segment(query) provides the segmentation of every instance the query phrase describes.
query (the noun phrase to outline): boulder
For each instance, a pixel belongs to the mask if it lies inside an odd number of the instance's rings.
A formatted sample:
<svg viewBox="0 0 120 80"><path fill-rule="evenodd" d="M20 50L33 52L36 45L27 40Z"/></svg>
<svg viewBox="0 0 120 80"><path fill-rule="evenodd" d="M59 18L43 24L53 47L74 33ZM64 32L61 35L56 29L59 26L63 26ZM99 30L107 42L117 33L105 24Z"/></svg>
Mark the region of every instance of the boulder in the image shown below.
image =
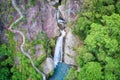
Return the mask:
<svg viewBox="0 0 120 80"><path fill-rule="evenodd" d="M43 71L46 75L49 75L52 71L53 73L54 67L54 63L52 59L52 58L47 57L45 61L45 62L42 63Z"/></svg>
<svg viewBox="0 0 120 80"><path fill-rule="evenodd" d="M45 51L42 45L41 44L37 44L34 48L35 48L35 54L36 58L38 58L43 54L45 54Z"/></svg>
<svg viewBox="0 0 120 80"><path fill-rule="evenodd" d="M60 1L58 0L46 0L50 3L49 4L53 6L54 5L58 3Z"/></svg>

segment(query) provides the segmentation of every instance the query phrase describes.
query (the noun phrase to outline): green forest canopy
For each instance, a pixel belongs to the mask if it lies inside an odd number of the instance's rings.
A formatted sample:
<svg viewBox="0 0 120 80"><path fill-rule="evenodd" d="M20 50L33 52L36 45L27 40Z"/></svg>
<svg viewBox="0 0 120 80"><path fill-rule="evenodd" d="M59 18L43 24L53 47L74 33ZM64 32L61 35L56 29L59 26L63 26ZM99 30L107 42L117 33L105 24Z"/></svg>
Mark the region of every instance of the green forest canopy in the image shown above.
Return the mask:
<svg viewBox="0 0 120 80"><path fill-rule="evenodd" d="M81 38L82 38L84 42L84 46L77 49L77 51L79 55L76 61L77 61L78 64L80 68L80 72L74 69L76 68L71 68L68 74L65 79L66 80L120 80L120 7L120 1L118 0L84 0L83 3L82 11L79 13L80 17L77 21L76 26L73 30L73 32Z"/></svg>

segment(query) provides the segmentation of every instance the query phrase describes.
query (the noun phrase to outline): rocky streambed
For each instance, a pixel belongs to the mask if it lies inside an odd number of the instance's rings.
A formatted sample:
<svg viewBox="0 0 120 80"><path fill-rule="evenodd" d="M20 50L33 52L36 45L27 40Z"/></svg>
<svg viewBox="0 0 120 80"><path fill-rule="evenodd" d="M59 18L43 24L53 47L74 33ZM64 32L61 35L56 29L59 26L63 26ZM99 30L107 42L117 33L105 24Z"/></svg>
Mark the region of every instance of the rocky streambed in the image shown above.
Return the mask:
<svg viewBox="0 0 120 80"><path fill-rule="evenodd" d="M63 19L66 18L66 17L63 18L64 13L62 15L61 11L62 13L61 5L61 1L63 0L59 0L58 3L60 5L57 5L57 11L56 16L59 28L65 33L67 33L66 37L65 38L65 42L63 42L63 38L62 37L63 33L61 31L61 35L58 39L56 43L55 51L53 60L55 69L54 70L54 74L52 75L53 76L48 79L51 80L63 80L67 73L70 67L69 65L75 65L77 66L75 59L77 55L75 51L74 52L73 48L78 46L80 43L79 39L75 36L73 35L71 30L68 25L67 27L68 27L67 29L66 27L65 23L70 21L66 19L67 20ZM64 54L63 51L63 47L64 49ZM75 6L78 7L78 6L79 5ZM65 29L67 30L65 31L64 31ZM62 44L65 43L65 45ZM73 17L76 18L75 16ZM61 40L62 42L59 41ZM55 3L54 5L56 5ZM75 15L75 11L74 14ZM68 19L70 19L69 17ZM74 19L73 20L74 22Z"/></svg>
<svg viewBox="0 0 120 80"><path fill-rule="evenodd" d="M63 29L65 28L66 35L64 39L63 46L64 44L63 49L63 59L62 59L64 63L72 65L77 65L75 59L77 55L77 54L74 50L73 48L78 46L79 45L83 43L81 42L80 42L78 38L72 33L72 29L67 24L65 25L57 23L56 16L55 19L56 20L55 23L57 24L56 28L58 27L58 32L60 35L60 31L59 29ZM80 9L80 7L81 1L79 0L62 0L60 4L59 1L60 0L51 0L53 1L48 0L48 1L47 5L48 4L54 8L55 10L59 10L60 11L60 15L66 22L71 23L69 22L73 22L75 21L77 17L77 13ZM54 68L54 62L52 58L48 57L43 65L43 69L44 69L43 71L47 74L51 72L52 72L52 71ZM56 11L54 11L54 15L56 15ZM52 66L47 66L50 65Z"/></svg>

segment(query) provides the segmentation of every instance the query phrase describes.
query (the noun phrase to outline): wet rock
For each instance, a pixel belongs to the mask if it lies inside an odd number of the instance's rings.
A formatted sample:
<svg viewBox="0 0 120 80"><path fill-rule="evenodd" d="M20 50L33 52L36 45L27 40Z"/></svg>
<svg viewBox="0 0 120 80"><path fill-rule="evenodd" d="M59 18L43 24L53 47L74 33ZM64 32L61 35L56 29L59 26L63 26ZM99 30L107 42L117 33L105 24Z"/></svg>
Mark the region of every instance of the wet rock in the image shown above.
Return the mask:
<svg viewBox="0 0 120 80"><path fill-rule="evenodd" d="M73 36L71 29L69 29L66 36L65 42L64 55L64 62L68 64L75 65L77 65L75 60L77 55L77 54L74 49L75 48L81 45L82 43L74 34Z"/></svg>
<svg viewBox="0 0 120 80"><path fill-rule="evenodd" d="M62 3L62 5L58 7L63 16L63 18L67 20L68 21L75 21L77 17L77 12L81 11L80 10L81 4L81 0L67 0L66 2Z"/></svg>
<svg viewBox="0 0 120 80"><path fill-rule="evenodd" d="M43 72L48 75L49 74L52 72L53 72L54 68L54 63L52 59L52 58L47 57L45 61L45 63L44 61L42 65L43 69Z"/></svg>
<svg viewBox="0 0 120 80"><path fill-rule="evenodd" d="M58 25L61 30L65 29L65 25L63 24L59 24L58 22Z"/></svg>
<svg viewBox="0 0 120 80"><path fill-rule="evenodd" d="M60 2L58 1L60 0L46 0L50 3L49 4L53 6L54 5Z"/></svg>

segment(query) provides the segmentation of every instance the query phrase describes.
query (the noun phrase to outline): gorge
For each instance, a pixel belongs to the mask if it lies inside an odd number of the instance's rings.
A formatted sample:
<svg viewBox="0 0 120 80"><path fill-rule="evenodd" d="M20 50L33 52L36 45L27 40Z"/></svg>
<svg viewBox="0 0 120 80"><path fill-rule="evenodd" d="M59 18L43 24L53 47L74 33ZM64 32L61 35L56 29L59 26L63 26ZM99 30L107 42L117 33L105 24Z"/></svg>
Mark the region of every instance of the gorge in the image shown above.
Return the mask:
<svg viewBox="0 0 120 80"><path fill-rule="evenodd" d="M74 59L71 59L68 55L63 52L66 52L67 51L65 47L65 43L69 44L66 39L68 36L67 34L72 31L69 28L69 26L66 26L68 21L68 16L67 19L66 19L64 14L68 13L63 10L60 9L63 9L59 7L64 6L65 6L66 2L66 1L61 0L49 1L44 1L44 2L36 0L39 2L34 6L30 6L29 1L25 1L26 4L21 4L25 2L24 1L25 0L19 1L15 0L11 0L9 3L11 7L12 4L12 10L10 10L10 13L12 17L11 21L9 18L5 23L4 21L6 33L8 38L6 38L7 44L11 45L11 43L9 43L9 39L10 40L14 43L12 44L11 48L15 47L14 48L12 56L15 56L10 59L14 59L13 60L14 66L10 65L12 66L11 71L12 72L16 74L12 77L16 79L15 75L17 75L16 72L17 69L19 71L17 72L21 77L18 78L25 79L31 79L31 76L27 77L22 77L28 75L32 75L36 74L37 75L37 79L41 79L40 78L41 77L42 80L52 79L53 80L59 79L57 80L63 80L68 71L70 67L68 64L72 65L73 64L74 66L74 63L71 64L71 60L69 64L65 61L68 60L69 62L69 58L72 60L74 61ZM0 56L0 60L9 59L5 56ZM48 42L50 41L56 41L56 42L55 46L50 46L53 44ZM4 20L4 17L9 16L6 14L1 14ZM53 53L54 51L54 56L52 57L50 57ZM26 63L22 62L26 59ZM3 1L2 1L0 2L7 3ZM29 6L30 7L28 9L27 6ZM72 50L72 45L70 49ZM68 58L67 58L63 58L67 56ZM34 73L34 74L32 74L32 70ZM34 75L34 78L32 77L34 80L35 76ZM67 4L69 2L68 0ZM30 65L29 66L29 67L26 66ZM50 50L51 52L48 51ZM23 69L26 68L28 69ZM24 73L27 72L29 73ZM57 37L57 41L56 39Z"/></svg>
<svg viewBox="0 0 120 80"><path fill-rule="evenodd" d="M54 57L53 56L54 65L54 69L55 67L54 71L54 75L53 73L52 77L49 78L49 80L63 80L67 73L69 69L69 65L66 64L62 62L63 60L62 61L63 57L63 47L64 49L63 42L64 44L63 40L66 34L65 30L64 32L65 24L66 23L65 20L60 16L60 12L57 8L56 18L58 23L59 24L63 25L60 27L61 36L59 37L58 38L56 43ZM61 4L61 1L63 0L59 0L59 4Z"/></svg>
<svg viewBox="0 0 120 80"><path fill-rule="evenodd" d="M120 80L120 0L0 0L0 80Z"/></svg>

